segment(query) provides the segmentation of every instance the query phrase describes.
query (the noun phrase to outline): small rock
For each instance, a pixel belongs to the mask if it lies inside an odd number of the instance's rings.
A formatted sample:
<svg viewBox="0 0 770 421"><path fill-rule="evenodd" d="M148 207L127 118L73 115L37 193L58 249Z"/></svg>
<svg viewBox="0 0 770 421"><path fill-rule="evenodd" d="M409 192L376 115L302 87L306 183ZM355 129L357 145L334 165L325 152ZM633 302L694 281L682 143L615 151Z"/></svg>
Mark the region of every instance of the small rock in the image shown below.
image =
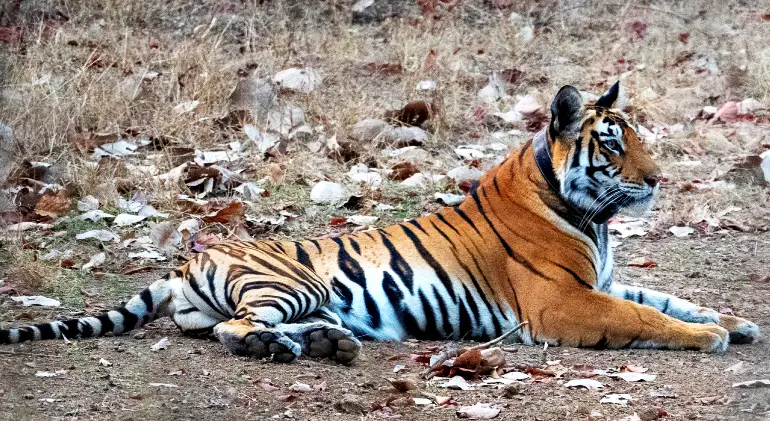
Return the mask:
<svg viewBox="0 0 770 421"><path fill-rule="evenodd" d="M342 187L340 184L327 181L321 181L313 187L310 194L310 198L313 202L327 204L331 204L335 205L340 203L344 199L344 195Z"/></svg>
<svg viewBox="0 0 770 421"><path fill-rule="evenodd" d="M138 331L140 332L136 332L133 336L134 339L138 340L145 339L147 334L145 331Z"/></svg>
<svg viewBox="0 0 770 421"><path fill-rule="evenodd" d="M298 91L304 93L310 93L319 85L322 79L318 72L311 68L306 68L302 69L296 68L291 68L279 72L273 77L273 81L282 88Z"/></svg>
<svg viewBox="0 0 770 421"><path fill-rule="evenodd" d="M639 419L642 421L654 421L660 419L660 414L658 409L653 407L649 407L643 408L638 412Z"/></svg>
<svg viewBox="0 0 770 421"><path fill-rule="evenodd" d="M358 396L352 395L344 395L341 400L335 402L333 406L336 411L343 413L350 414L361 415L367 413L366 408L359 400Z"/></svg>
<svg viewBox="0 0 770 421"><path fill-rule="evenodd" d="M451 178L458 182L466 180L477 181L483 174L483 172L476 168L466 167L468 166L461 166L463 167L458 167L451 170L447 173L447 177Z"/></svg>
<svg viewBox="0 0 770 421"><path fill-rule="evenodd" d="M502 391L502 396L506 398L511 398L521 393L521 384L517 383L512 383L505 386Z"/></svg>
<svg viewBox="0 0 770 421"><path fill-rule="evenodd" d="M737 104L737 115L748 115L755 114L766 109L764 104L755 99L751 98L747 98Z"/></svg>

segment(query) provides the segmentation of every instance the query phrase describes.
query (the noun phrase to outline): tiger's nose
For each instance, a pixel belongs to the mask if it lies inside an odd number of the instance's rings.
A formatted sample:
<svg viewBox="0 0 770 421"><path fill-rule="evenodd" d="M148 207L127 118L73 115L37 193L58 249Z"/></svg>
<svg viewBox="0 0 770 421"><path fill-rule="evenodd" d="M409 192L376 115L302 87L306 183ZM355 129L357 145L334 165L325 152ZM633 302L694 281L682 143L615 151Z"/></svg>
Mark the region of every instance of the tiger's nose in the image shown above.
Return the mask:
<svg viewBox="0 0 770 421"><path fill-rule="evenodd" d="M649 186L652 188L656 187L661 180L663 176L659 173L654 173L644 177L644 182Z"/></svg>

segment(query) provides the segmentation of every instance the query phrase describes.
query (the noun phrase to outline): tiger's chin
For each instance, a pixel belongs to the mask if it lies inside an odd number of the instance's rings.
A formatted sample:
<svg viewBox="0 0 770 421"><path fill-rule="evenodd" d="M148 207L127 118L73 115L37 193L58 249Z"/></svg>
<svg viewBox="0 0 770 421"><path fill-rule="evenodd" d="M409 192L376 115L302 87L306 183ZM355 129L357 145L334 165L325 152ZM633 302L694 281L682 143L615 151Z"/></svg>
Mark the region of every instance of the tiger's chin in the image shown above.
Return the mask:
<svg viewBox="0 0 770 421"><path fill-rule="evenodd" d="M629 197L622 208L618 209L627 215L637 217L642 216L651 210L654 202L654 192L650 192L649 194L638 197Z"/></svg>

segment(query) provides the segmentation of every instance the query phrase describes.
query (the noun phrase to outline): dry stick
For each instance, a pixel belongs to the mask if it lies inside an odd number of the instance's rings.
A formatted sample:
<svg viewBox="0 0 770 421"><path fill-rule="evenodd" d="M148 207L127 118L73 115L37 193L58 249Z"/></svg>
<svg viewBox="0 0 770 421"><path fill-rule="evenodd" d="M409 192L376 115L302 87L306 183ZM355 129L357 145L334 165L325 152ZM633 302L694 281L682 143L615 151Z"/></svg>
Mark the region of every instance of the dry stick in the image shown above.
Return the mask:
<svg viewBox="0 0 770 421"><path fill-rule="evenodd" d="M58 355L46 354L39 354L33 353L19 352L3 350L0 350L0 355L15 355L22 356L41 357L56 358L60 357Z"/></svg>
<svg viewBox="0 0 770 421"><path fill-rule="evenodd" d="M428 376L434 369L442 364L451 357L460 355L466 352L474 350L483 350L488 348L501 342L514 333L518 331L528 324L528 321L524 321L500 336L488 342L474 346L460 349L455 352L451 351L446 351L439 354L439 359L424 372L422 373L422 377Z"/></svg>
<svg viewBox="0 0 770 421"><path fill-rule="evenodd" d="M489 348L501 342L514 333L522 329L526 325L528 324L528 321L524 321L519 324L513 328L502 335L488 342L474 346L466 348L462 348L458 351L458 355L468 351L477 350L481 350Z"/></svg>

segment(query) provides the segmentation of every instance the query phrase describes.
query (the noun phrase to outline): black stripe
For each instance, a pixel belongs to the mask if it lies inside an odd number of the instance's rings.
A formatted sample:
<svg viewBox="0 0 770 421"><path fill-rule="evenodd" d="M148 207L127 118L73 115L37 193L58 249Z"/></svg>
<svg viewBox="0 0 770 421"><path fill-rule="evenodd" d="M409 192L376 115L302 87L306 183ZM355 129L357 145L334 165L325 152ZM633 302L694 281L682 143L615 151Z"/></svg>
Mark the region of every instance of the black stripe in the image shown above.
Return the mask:
<svg viewBox="0 0 770 421"><path fill-rule="evenodd" d="M421 289L418 295L422 306L425 318L425 326L422 332L422 337L429 340L445 339L438 331L436 323L436 318L434 313L432 304L425 295Z"/></svg>
<svg viewBox="0 0 770 421"><path fill-rule="evenodd" d="M198 286L197 280L188 274L188 282L193 292L195 292L198 297L209 307L216 312L225 318L228 317L218 309L212 302L207 295L202 292L199 285Z"/></svg>
<svg viewBox="0 0 770 421"><path fill-rule="evenodd" d="M450 296L453 303L457 304L457 298L453 291L452 281L444 269L440 264L424 246L419 238L406 225L402 224L400 226L409 239L411 240L418 252L425 261L433 270Z"/></svg>
<svg viewBox="0 0 770 421"><path fill-rule="evenodd" d="M413 225L417 228L422 232L427 235L427 233L424 229L420 224L418 220L414 219L412 219L408 221L405 222Z"/></svg>
<svg viewBox="0 0 770 421"><path fill-rule="evenodd" d="M124 318L123 323L123 332L131 330L137 327L138 321L139 323L139 318L133 313L124 307L116 309Z"/></svg>
<svg viewBox="0 0 770 421"><path fill-rule="evenodd" d="M463 338L467 335L472 334L473 325L470 314L469 314L464 301L461 299L459 307L459 331L456 337ZM466 294L466 299L468 298Z"/></svg>
<svg viewBox="0 0 770 421"><path fill-rule="evenodd" d="M68 338L89 338L94 336L93 326L85 320L70 319L64 322L67 327L67 331L66 333Z"/></svg>
<svg viewBox="0 0 770 421"><path fill-rule="evenodd" d="M309 242L315 246L319 253L323 251L322 250L320 244L317 240L308 240Z"/></svg>
<svg viewBox="0 0 770 421"><path fill-rule="evenodd" d="M361 253L360 247L358 243L352 238L348 238L349 241L356 253L360 255Z"/></svg>
<svg viewBox="0 0 770 421"><path fill-rule="evenodd" d="M315 294L319 303L327 303L329 296L329 292L321 283L316 274L301 270L305 266L299 267L296 265L297 261L282 255L275 255L274 258L279 261L292 272L297 276L296 281L302 285L311 293Z"/></svg>
<svg viewBox="0 0 770 421"><path fill-rule="evenodd" d="M459 235L460 234L458 230L451 225L445 218L443 215L443 212L440 212L436 214L436 217L451 229L456 233ZM458 210L453 208L453 210L457 211Z"/></svg>
<svg viewBox="0 0 770 421"><path fill-rule="evenodd" d="M467 304L473 316L472 320L469 319L469 322L473 322L472 325L476 325L481 323L479 309L474 297L467 285L463 285L465 299L462 300L463 306L463 312L467 313L465 306ZM461 318L461 334L465 335L472 330L472 326L469 326L469 331L464 331L462 327L463 325L463 321Z"/></svg>
<svg viewBox="0 0 770 421"><path fill-rule="evenodd" d="M453 207L454 211L467 223L474 229L479 236L481 236L480 232L473 222L464 211L463 211L458 207ZM477 197L476 192L472 192L475 193L471 196L473 197Z"/></svg>
<svg viewBox="0 0 770 421"><path fill-rule="evenodd" d="M502 194L499 187L496 175L496 173L494 177L493 175L493 185L498 195L502 195Z"/></svg>
<svg viewBox="0 0 770 421"><path fill-rule="evenodd" d="M198 309L194 307L189 307L191 308L187 308L175 311L176 314L184 315L192 313L199 311Z"/></svg>
<svg viewBox="0 0 770 421"><path fill-rule="evenodd" d="M34 333L31 327L22 327L17 329L18 333L18 339L19 337L18 343L35 340L34 339Z"/></svg>
<svg viewBox="0 0 770 421"><path fill-rule="evenodd" d="M366 287L366 280L364 272L358 261L352 258L345 248L342 242L339 238L332 238L333 241L338 244L338 265L347 278L365 289Z"/></svg>
<svg viewBox="0 0 770 421"><path fill-rule="evenodd" d="M42 340L46 340L55 339L56 335L50 323L45 323L41 324L36 324L35 326L40 332L40 336Z"/></svg>
<svg viewBox="0 0 770 421"><path fill-rule="evenodd" d="M97 336L102 336L109 332L113 332L115 327L113 322L110 318L108 314L103 314L96 317L101 324L101 328Z"/></svg>
<svg viewBox="0 0 770 421"><path fill-rule="evenodd" d="M379 309L376 302L368 291L364 289L364 302L368 313L370 318L371 327L378 330L381 326L381 318Z"/></svg>
<svg viewBox="0 0 770 421"><path fill-rule="evenodd" d="M8 330L0 330L0 344L9 344L10 342L10 331Z"/></svg>
<svg viewBox="0 0 770 421"><path fill-rule="evenodd" d="M353 294L351 290L341 281L335 277L334 277L332 281L333 290L335 294L341 299L343 303L342 312L347 313L352 309Z"/></svg>
<svg viewBox="0 0 770 421"><path fill-rule="evenodd" d="M281 252L285 254L286 252L286 250L281 243L275 243L275 245Z"/></svg>
<svg viewBox="0 0 770 421"><path fill-rule="evenodd" d="M402 282L406 288L411 293L413 293L413 272L410 266L389 239L380 231L378 231L381 237L382 242L388 250L390 254L390 261L389 263L391 268L395 274Z"/></svg>
<svg viewBox="0 0 770 421"><path fill-rule="evenodd" d="M669 307L670 302L670 298L668 297L666 297L666 300L663 309L660 311L665 314L667 311Z"/></svg>
<svg viewBox="0 0 770 421"><path fill-rule="evenodd" d="M584 280L576 273L572 270L560 264L556 265L567 272L581 285L589 289L593 289L593 286L589 283Z"/></svg>
<svg viewBox="0 0 770 421"><path fill-rule="evenodd" d="M311 270L315 270L314 269L313 265L309 257L309 255L300 242L295 242L295 246L297 258L299 262Z"/></svg>
<svg viewBox="0 0 770 421"><path fill-rule="evenodd" d="M637 302L640 304L644 304L644 295L641 289L638 292Z"/></svg>
<svg viewBox="0 0 770 421"><path fill-rule="evenodd" d="M445 338L455 337L457 332L455 332L451 323L449 314L444 300L435 285L434 285L432 289L436 301L441 315L443 333Z"/></svg>
<svg viewBox="0 0 770 421"><path fill-rule="evenodd" d="M146 313L151 314L154 312L152 296L151 292L149 288L146 288L140 292L139 296L145 305L146 309Z"/></svg>
<svg viewBox="0 0 770 421"><path fill-rule="evenodd" d="M396 315L400 315L403 301L404 295L397 285L392 276L387 272L383 272L383 277L382 286L388 300L396 311Z"/></svg>
<svg viewBox="0 0 770 421"><path fill-rule="evenodd" d="M518 155L518 160L519 166L523 166L523 158L527 151L531 146L533 141L529 140L523 146L520 150L519 157ZM515 169L515 167L511 165L512 169Z"/></svg>
<svg viewBox="0 0 770 421"><path fill-rule="evenodd" d="M573 168L579 167L580 165L580 155L582 147L583 137L579 136L575 143L575 146L573 158L571 166Z"/></svg>
<svg viewBox="0 0 770 421"><path fill-rule="evenodd" d="M215 262L211 261L205 273L208 283L208 288L212 298L212 302L214 302L218 307L220 314L226 314L225 306L220 302L216 292L215 278L218 267Z"/></svg>

